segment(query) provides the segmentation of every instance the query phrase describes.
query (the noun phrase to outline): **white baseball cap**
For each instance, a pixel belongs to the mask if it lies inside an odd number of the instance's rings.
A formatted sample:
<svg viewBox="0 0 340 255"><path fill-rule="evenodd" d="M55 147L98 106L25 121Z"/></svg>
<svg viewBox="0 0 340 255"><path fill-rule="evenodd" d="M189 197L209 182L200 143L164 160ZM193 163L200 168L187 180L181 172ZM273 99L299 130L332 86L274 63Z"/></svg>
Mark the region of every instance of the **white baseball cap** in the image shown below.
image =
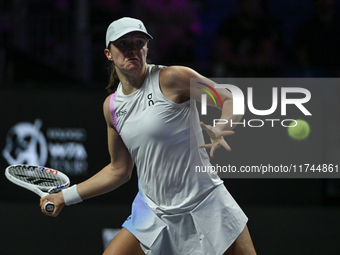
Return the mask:
<svg viewBox="0 0 340 255"><path fill-rule="evenodd" d="M147 31L142 21L141 21L137 19L126 17L119 19L111 23L108 28L106 34L106 47L108 47L109 43L118 39L128 33L133 32L141 32L145 34L148 38L149 39L153 39L153 38Z"/></svg>

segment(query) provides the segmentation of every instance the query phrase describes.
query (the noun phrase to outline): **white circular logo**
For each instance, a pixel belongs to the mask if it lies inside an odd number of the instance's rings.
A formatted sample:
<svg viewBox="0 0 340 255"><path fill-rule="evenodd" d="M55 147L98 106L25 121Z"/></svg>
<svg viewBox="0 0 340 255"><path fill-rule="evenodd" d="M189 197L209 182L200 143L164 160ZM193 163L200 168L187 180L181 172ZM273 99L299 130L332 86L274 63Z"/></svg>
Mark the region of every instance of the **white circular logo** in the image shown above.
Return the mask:
<svg viewBox="0 0 340 255"><path fill-rule="evenodd" d="M3 156L7 161L10 165L17 164L23 164L38 165L43 166L46 164L48 155L47 144L46 140L43 134L40 130L42 123L41 119L36 119L33 124L26 122L22 122L17 124L10 129L7 134L6 141L6 145L2 152Z"/></svg>

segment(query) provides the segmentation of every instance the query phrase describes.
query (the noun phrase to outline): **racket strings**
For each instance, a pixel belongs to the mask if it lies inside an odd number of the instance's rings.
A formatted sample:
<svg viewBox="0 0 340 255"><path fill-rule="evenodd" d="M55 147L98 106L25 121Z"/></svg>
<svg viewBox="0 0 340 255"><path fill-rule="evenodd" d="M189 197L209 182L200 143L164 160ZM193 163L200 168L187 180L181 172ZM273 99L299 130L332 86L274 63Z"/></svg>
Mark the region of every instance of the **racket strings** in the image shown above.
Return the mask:
<svg viewBox="0 0 340 255"><path fill-rule="evenodd" d="M38 168L30 166L16 166L9 169L9 173L14 177L24 182L40 186L49 187L53 186L57 186L65 184L66 181L61 178L58 176L53 174L47 173Z"/></svg>

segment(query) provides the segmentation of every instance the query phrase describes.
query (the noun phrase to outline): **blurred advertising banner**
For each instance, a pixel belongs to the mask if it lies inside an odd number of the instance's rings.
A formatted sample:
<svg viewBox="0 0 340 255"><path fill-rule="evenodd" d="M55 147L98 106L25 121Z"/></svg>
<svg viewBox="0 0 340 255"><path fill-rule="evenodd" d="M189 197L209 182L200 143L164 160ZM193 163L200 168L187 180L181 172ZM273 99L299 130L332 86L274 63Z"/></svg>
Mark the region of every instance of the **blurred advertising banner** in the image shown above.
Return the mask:
<svg viewBox="0 0 340 255"><path fill-rule="evenodd" d="M109 162L106 138L106 125L102 110L102 105L106 96L105 90L99 92L72 90L30 90L25 89L21 90L0 90L1 121L0 132L0 165L3 172L8 165L17 164L30 164L50 167L63 172L69 176L72 183L77 183L93 175ZM10 184L3 175L0 180L2 186L7 188ZM9 187L13 189L21 193L16 187Z"/></svg>
<svg viewBox="0 0 340 255"><path fill-rule="evenodd" d="M87 152L84 144L86 141L86 129L73 127L69 128L51 127L47 127L46 133L44 134L41 129L44 124L41 119L35 119L33 123L27 122L20 122L11 127L6 136L6 145L2 152L2 156L6 159L7 163L11 165L16 164L26 164L43 166L47 165L52 168L63 172L70 176L78 176L87 175L88 164L87 161Z"/></svg>

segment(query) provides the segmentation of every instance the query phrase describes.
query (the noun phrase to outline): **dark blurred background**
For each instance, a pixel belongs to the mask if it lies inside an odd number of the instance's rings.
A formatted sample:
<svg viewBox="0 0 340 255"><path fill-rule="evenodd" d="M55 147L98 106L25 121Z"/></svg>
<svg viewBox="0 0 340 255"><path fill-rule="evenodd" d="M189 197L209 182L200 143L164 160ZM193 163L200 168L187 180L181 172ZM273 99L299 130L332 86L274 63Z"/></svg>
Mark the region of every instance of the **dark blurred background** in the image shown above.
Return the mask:
<svg viewBox="0 0 340 255"><path fill-rule="evenodd" d="M207 77L286 78L317 78L332 79L337 84L340 73L340 43L339 0L140 0L0 0L0 7L0 165L3 170L10 164L24 163L46 165L67 173L73 183L78 183L93 175L109 162L106 139L106 128L101 106L107 95L105 89L108 82L108 63L104 54L106 29L113 20L127 16L141 19L154 39L150 42L148 56L150 63L169 65L175 64L189 66ZM339 179L314 178L298 179L225 179L226 186L249 217L249 228L259 254L340 254L340 188ZM103 250L103 229L110 228L118 229L130 212L130 206L137 191L137 179L135 171L131 181L114 192L65 209L56 220L40 214L37 196L8 182L4 175L0 177L1 191L0 199L1 217L0 254L101 254ZM254 148L251 157L277 157L280 165L280 156L270 154L274 138L279 146L284 143L281 150L291 147L300 152L302 158L308 154L315 156L321 163L338 164L340 151L338 87L317 86L310 89L314 100L311 107L315 112L310 140L298 143L287 138L286 131L275 137L240 129L240 141L235 135L232 159L250 165L252 161L247 161L247 154L242 154L242 147ZM261 144L254 144L253 136L262 137ZM261 153L261 148L266 148L270 153Z"/></svg>

